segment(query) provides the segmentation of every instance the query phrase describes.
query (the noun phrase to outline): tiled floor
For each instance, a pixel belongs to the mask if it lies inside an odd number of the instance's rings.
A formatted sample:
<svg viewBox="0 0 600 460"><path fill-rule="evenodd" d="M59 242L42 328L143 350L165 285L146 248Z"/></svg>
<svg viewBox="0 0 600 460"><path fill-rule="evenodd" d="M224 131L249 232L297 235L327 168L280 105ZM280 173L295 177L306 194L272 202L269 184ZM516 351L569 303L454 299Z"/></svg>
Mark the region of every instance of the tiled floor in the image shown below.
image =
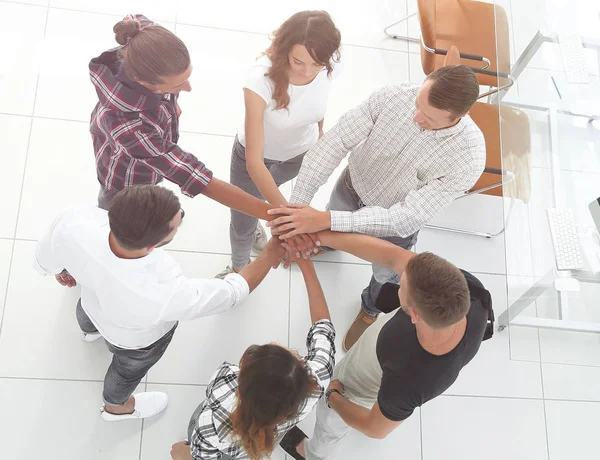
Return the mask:
<svg viewBox="0 0 600 460"><path fill-rule="evenodd" d="M0 39L3 53L0 69L0 134L5 142L0 154L6 171L0 187L0 459L41 458L52 460L156 460L169 458L170 444L184 438L189 415L202 398L208 378L221 360L237 361L248 344L276 341L301 350L309 324L305 289L298 269L273 271L243 306L226 314L181 325L169 350L140 387L168 392L171 404L163 415L147 421L106 424L98 418L101 384L110 355L102 343L84 344L79 337L73 311L77 294L35 274L29 264L35 243L56 213L73 205L94 204L97 187L87 121L95 99L87 73L87 60L114 45L111 26L128 12L143 12L177 33L188 45L194 62L193 91L180 97L183 111L181 145L203 159L218 177L227 179L231 144L243 111L241 87L246 66L267 46L269 32L296 10L318 8L330 11L342 32L344 72L333 87L325 128L379 87L390 82L424 79L417 47L383 37L382 27L416 8L416 0L371 3L360 0L263 0L257 3L231 0L212 2L145 0L24 0L0 2ZM552 332L512 327L482 345L481 351L446 394L426 405L384 441L374 441L354 432L340 451L338 459L402 458L407 460L484 459L598 459L595 423L600 406L600 339L592 335ZM528 110L532 128L532 181L535 192L528 206L517 202L506 233L532 239L532 253L505 248L503 237L490 240L426 230L421 233L416 250L432 250L477 275L492 293L497 315L518 290L554 262L543 250L549 237L543 221L550 178L547 124L541 114ZM212 277L227 263L229 210L203 197L184 199L187 219L170 249L189 276ZM371 274L368 263L338 252L321 258L316 264L339 333L338 342L357 311L360 292ZM600 192L600 136L576 119L561 120L561 149L581 152L561 157L562 175L576 193ZM503 205L500 199L486 196L458 201L435 221L494 232L502 227ZM543 0L502 0L510 21L529 21L511 29L512 61L539 25L531 18ZM510 97L530 104L536 97L536 82L563 72L562 63L542 51ZM325 206L332 180L316 195L315 207ZM552 312L552 301L542 301L525 313ZM397 30L417 34L416 20ZM573 313L600 320L598 312L587 310ZM598 78L598 63L590 60L591 73ZM311 433L313 415L302 424ZM284 194L291 194L291 184L284 185ZM597 299L597 291L582 294ZM285 459L279 450L272 458Z"/></svg>

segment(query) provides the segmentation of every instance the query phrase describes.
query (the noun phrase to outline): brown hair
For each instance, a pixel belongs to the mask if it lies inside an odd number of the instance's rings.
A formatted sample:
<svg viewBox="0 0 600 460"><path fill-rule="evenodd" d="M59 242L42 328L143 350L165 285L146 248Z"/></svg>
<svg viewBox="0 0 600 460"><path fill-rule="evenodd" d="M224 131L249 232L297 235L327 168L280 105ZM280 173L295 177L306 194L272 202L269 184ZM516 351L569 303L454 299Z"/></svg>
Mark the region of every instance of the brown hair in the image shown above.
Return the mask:
<svg viewBox="0 0 600 460"><path fill-rule="evenodd" d="M181 74L189 68L191 62L189 52L184 43L173 33L161 26L157 25L142 26L138 20L126 19L117 23L113 28L116 41L123 46L119 52L119 57L122 61L126 74L132 79L153 84L163 83L163 77L167 77Z"/></svg>
<svg viewBox="0 0 600 460"><path fill-rule="evenodd" d="M341 34L326 11L303 11L295 14L283 23L272 35L272 44L263 54L271 60L271 68L265 75L274 82L273 98L276 102L276 109L287 108L290 101L288 92L289 78L288 74L289 64L289 55L294 45L303 45L316 63L325 66L329 76L333 70L332 62L339 62L340 55L339 50L341 42Z"/></svg>
<svg viewBox="0 0 600 460"><path fill-rule="evenodd" d="M181 209L178 197L171 190L155 185L138 185L123 189L114 198L110 206L108 214L111 232L121 246L126 249L137 250L159 244L172 230L171 221Z"/></svg>
<svg viewBox="0 0 600 460"><path fill-rule="evenodd" d="M429 91L429 102L433 107L450 112L455 117L459 117L465 115L476 101L479 96L479 83L474 73L469 67L462 65L454 65L440 68L429 74L426 80L432 82Z"/></svg>
<svg viewBox="0 0 600 460"><path fill-rule="evenodd" d="M409 261L405 269L404 274L407 278L408 291L407 296L412 306L428 325L433 328L442 328L450 326L458 322L468 313L470 306L470 294L465 277L458 268L443 258L429 252L425 252L416 255Z"/></svg>
<svg viewBox="0 0 600 460"><path fill-rule="evenodd" d="M241 358L237 394L237 405L230 417L234 434L251 460L258 460L272 453L277 435L276 426L298 416L303 402L312 395L317 382L309 372L304 361L287 349L278 345L270 344L259 346L250 346Z"/></svg>

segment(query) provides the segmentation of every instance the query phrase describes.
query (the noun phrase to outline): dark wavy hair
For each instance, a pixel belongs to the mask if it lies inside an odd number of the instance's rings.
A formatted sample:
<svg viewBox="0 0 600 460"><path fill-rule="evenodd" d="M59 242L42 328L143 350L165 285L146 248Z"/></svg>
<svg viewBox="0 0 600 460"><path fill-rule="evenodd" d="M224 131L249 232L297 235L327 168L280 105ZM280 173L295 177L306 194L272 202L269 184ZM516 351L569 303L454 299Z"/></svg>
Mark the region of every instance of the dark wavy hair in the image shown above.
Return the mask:
<svg viewBox="0 0 600 460"><path fill-rule="evenodd" d="M303 402L316 392L317 384L316 378L310 373L304 361L289 350L278 345L270 344L259 346L252 346L247 349L241 359L237 393L237 405L230 417L234 434L237 438L251 460L258 460L271 454L274 448L277 435L276 426L297 416L301 410Z"/></svg>
<svg viewBox="0 0 600 460"><path fill-rule="evenodd" d="M274 83L273 98L276 102L276 109L287 108L290 101L288 91L289 79L288 75L289 63L289 54L295 45L303 45L316 63L326 67L329 76L333 70L332 62L339 62L340 56L341 35L327 11L303 11L295 14L283 23L272 35L272 44L263 54L271 60L271 68L266 74Z"/></svg>

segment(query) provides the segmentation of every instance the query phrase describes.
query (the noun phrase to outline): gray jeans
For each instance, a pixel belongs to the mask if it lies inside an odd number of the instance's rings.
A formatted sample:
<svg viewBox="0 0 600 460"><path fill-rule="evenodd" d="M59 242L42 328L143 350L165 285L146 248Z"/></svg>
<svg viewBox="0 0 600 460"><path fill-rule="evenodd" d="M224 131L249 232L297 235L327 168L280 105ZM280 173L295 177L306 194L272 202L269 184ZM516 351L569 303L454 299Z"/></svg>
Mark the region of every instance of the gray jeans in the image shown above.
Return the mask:
<svg viewBox="0 0 600 460"><path fill-rule="evenodd" d="M232 265L237 269L245 267L249 262L258 218L253 217L232 209L230 227L230 239L232 251ZM230 171L230 183L236 186L257 198L264 200L264 198L248 173L246 159L245 148L241 145L236 137L233 144ZM264 159L265 164L278 187L297 176L301 166L304 153L284 162Z"/></svg>
<svg viewBox="0 0 600 460"><path fill-rule="evenodd" d="M338 179L332 192L327 208L328 210L349 211L355 211L365 206L356 192L353 187L348 167L346 167ZM363 291L361 297L361 307L365 313L374 316L381 312L375 308L375 302L383 284L388 282L399 283L399 275L392 270L372 263L373 274L369 284ZM410 249L416 244L418 232L408 237L385 237L381 238L405 249Z"/></svg>
<svg viewBox="0 0 600 460"><path fill-rule="evenodd" d="M162 357L171 341L177 325L165 335L153 344L141 349L125 349L119 348L105 341L109 351L114 355L105 377L103 395L104 402L109 405L120 405L126 403L142 379L153 365ZM88 333L94 333L98 332L96 328L83 309L79 299L76 310L77 320L82 331Z"/></svg>

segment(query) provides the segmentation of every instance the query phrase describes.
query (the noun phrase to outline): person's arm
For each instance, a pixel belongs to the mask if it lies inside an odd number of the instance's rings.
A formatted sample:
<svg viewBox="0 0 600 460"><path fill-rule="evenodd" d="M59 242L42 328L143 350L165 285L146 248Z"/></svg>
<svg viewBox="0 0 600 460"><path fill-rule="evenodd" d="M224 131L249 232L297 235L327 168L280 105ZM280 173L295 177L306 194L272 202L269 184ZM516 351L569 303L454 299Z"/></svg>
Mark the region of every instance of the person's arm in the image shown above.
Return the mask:
<svg viewBox="0 0 600 460"><path fill-rule="evenodd" d="M60 213L54 220L42 238L38 241L35 252L33 262L34 269L39 273L43 275L59 275L65 269L64 264L56 250L56 240L61 224L67 213Z"/></svg>
<svg viewBox="0 0 600 460"><path fill-rule="evenodd" d="M400 425L404 421L393 421L385 417L380 409L377 401L371 409L363 407L352 402L340 394L334 392L329 395L328 402L330 409L335 411L342 418L346 424L371 438L379 439L383 439L389 435L392 431ZM330 383L329 389L335 388L343 394L343 386L339 381L335 380Z"/></svg>
<svg viewBox="0 0 600 460"><path fill-rule="evenodd" d="M285 252L277 239L272 239L258 258L238 273L229 274L223 279L191 279L181 275L180 283L167 306L163 311L159 319L165 321L189 320L204 316L212 315L226 311L240 304L257 287L267 274L272 266L280 262Z"/></svg>
<svg viewBox="0 0 600 460"><path fill-rule="evenodd" d="M320 186L324 184L348 152L368 137L386 101L388 92L385 87L375 92L364 102L357 107L344 114L333 128L329 130L305 156L290 201L291 203L306 204L310 203Z"/></svg>
<svg viewBox="0 0 600 460"><path fill-rule="evenodd" d="M228 207L260 219L267 220L273 219L268 213L268 210L272 208L270 204L251 195L237 187L229 183L213 177L203 191L202 194Z"/></svg>
<svg viewBox="0 0 600 460"><path fill-rule="evenodd" d="M318 233L321 244L352 254L359 258L390 269L399 274L403 272L406 265L416 254L413 252L402 248L390 242L374 237L366 235L351 233L342 233L327 231Z"/></svg>
<svg viewBox="0 0 600 460"><path fill-rule="evenodd" d="M324 124L324 119L321 119L318 123L319 135L319 140L324 134L323 128Z"/></svg>
<svg viewBox="0 0 600 460"><path fill-rule="evenodd" d="M264 163L264 113L267 105L264 99L255 92L247 88L244 89L245 112L245 146L247 170L251 178L258 189L268 202L276 206L287 204L287 200L283 196L269 171Z"/></svg>
<svg viewBox="0 0 600 460"><path fill-rule="evenodd" d="M388 209L376 206L367 206L355 211L319 211L308 206L303 205L274 208L269 211L270 216L283 215L269 222L273 234L285 234L284 238L289 238L298 233L313 233L328 229L337 232L355 232L379 237L394 236L406 237L413 234L456 199L470 189L481 175L481 169L462 167L461 170L437 179L432 180L419 189L408 193L405 200L392 206Z"/></svg>
<svg viewBox="0 0 600 460"><path fill-rule="evenodd" d="M308 295L311 321L313 324L323 319L330 320L330 314L326 300L312 261L310 260L298 259L296 262L302 273L305 283Z"/></svg>

